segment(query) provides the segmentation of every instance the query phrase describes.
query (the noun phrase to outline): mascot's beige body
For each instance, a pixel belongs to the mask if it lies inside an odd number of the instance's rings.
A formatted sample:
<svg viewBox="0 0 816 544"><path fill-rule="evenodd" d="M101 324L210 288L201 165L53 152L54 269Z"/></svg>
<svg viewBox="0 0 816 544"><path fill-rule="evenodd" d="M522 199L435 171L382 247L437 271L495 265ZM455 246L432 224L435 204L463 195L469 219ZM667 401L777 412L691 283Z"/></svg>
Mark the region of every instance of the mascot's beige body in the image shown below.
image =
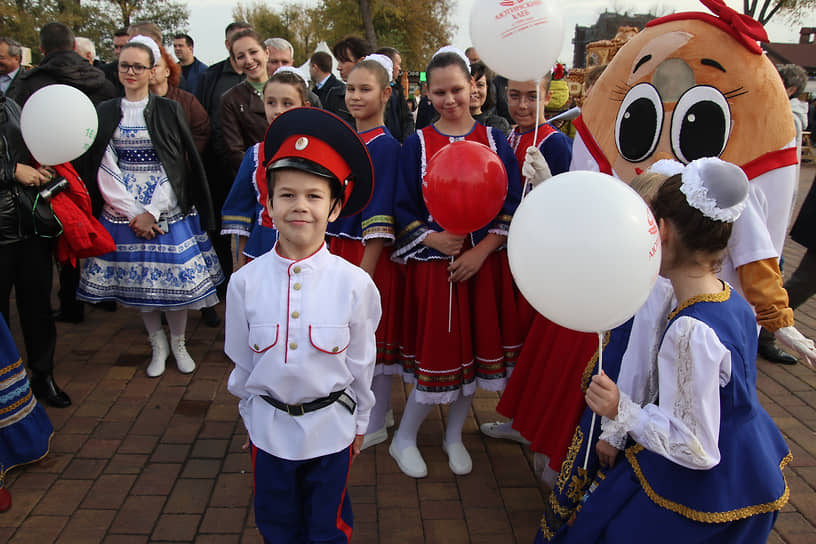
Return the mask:
<svg viewBox="0 0 816 544"><path fill-rule="evenodd" d="M741 283L746 297L756 308L759 322L772 330L793 324L793 314L788 307L776 261L783 248L797 182L795 132L789 102L776 68L759 49L755 39L745 36L709 14L687 14L658 18L619 51L596 84L583 106L581 117L575 122L578 132L574 143L571 169L601 171L628 181L660 159L672 159L685 163L703 156L717 156L742 167L755 187L760 209L775 251L774 256L762 255L747 262L736 262L728 281ZM729 21L746 17L728 12Z"/></svg>

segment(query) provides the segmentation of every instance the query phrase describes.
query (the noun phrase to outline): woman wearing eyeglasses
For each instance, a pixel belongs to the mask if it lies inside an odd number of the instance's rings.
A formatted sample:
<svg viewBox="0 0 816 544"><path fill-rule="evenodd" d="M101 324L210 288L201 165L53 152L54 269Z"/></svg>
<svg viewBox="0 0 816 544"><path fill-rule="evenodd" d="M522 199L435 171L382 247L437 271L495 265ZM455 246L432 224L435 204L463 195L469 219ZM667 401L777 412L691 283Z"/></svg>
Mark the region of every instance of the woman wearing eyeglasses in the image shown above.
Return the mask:
<svg viewBox="0 0 816 544"><path fill-rule="evenodd" d="M209 239L202 228L213 228L214 216L205 173L184 115L178 102L149 94L149 83L160 54L157 44L150 38L137 36L122 47L117 71L126 96L104 102L98 106L99 130L93 146L82 160L83 178L92 182L88 187L102 223L110 232L117 246L117 251L83 261L78 298L91 302L114 300L124 305L139 308L152 346L152 359L146 371L149 377L162 375L171 350L181 373L191 373L196 366L185 347L187 310L213 306L217 301L215 286L225 279ZM162 310L166 316L170 331L169 344L161 323Z"/></svg>

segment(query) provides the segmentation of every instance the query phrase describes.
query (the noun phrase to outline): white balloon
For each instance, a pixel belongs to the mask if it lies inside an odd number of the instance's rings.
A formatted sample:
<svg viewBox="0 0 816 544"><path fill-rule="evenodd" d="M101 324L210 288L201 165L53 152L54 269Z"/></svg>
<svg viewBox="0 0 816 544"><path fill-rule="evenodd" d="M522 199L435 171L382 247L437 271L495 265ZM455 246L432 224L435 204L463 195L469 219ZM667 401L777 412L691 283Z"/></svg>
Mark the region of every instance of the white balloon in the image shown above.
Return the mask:
<svg viewBox="0 0 816 544"><path fill-rule="evenodd" d="M481 60L496 72L512 80L524 81L537 80L549 72L552 68L561 49L564 34L563 21L559 6L555 0L475 0L472 7L470 19L470 31L471 41Z"/></svg>
<svg viewBox="0 0 816 544"><path fill-rule="evenodd" d="M32 94L23 106L20 120L22 136L30 152L41 165L55 165L70 161L82 155L93 143L98 129L98 119L95 107L89 98L75 87L59 84L45 86Z"/></svg>
<svg viewBox="0 0 816 544"><path fill-rule="evenodd" d="M587 332L609 331L633 316L646 300L659 272L661 257L661 246L657 225L649 208L640 196L622 181L602 173L585 171L572 171L555 176L532 190L517 208L509 229L508 242L508 255L511 272L521 292L537 311L552 321L570 329Z"/></svg>

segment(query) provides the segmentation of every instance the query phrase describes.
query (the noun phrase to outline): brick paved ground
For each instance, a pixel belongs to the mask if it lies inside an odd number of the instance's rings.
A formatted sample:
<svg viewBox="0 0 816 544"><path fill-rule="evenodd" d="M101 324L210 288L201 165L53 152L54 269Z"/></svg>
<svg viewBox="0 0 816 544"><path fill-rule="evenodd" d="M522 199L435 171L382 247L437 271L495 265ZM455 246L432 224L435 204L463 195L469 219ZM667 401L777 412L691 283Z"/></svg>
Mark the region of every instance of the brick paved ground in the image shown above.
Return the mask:
<svg viewBox="0 0 816 544"><path fill-rule="evenodd" d="M208 329L191 313L189 332L190 351L200 366L193 376L183 376L171 368L160 379L149 379L143 374L150 352L138 313L121 309L114 315L90 308L82 325L58 324L57 380L71 395L75 404L66 410L47 409L56 429L50 455L40 463L11 472L7 482L14 501L12 509L0 516L0 542L29 543L133 543L171 541L210 543L259 542L251 514L251 478L249 456L239 448L245 437L237 416L236 402L225 389L230 365L222 352L223 329ZM429 468L429 477L418 481L403 476L387 454L387 442L364 452L353 466L350 491L355 513L354 543L529 543L533 539L545 498L532 472L530 454L517 444L482 439L476 424L495 419L496 394L479 392L465 428L465 440L475 461L472 475L453 477L440 447L444 414L436 409L420 431L419 440ZM781 514L769 543L803 543L816 541L816 374L803 366L779 366L759 361L759 396L787 438L795 458L786 472L792 499ZM808 336L816 339L816 300L811 300L797 312L798 327ZM785 250L786 268L792 272L804 250L790 241ZM398 420L407 391L401 385L394 387L393 400ZM805 194L816 169L804 168L799 199ZM20 341L20 329L13 323L14 336Z"/></svg>

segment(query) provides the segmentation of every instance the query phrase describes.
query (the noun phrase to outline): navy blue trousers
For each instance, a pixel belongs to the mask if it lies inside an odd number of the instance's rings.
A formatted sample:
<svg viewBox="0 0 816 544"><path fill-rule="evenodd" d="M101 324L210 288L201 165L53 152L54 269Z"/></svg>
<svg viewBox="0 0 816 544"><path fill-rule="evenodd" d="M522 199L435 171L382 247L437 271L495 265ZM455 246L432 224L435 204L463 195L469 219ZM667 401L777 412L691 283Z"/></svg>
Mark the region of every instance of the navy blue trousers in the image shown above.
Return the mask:
<svg viewBox="0 0 816 544"><path fill-rule="evenodd" d="M351 503L346 490L351 457L351 446L336 453L307 460L295 461L280 459L252 445L255 491L254 501L256 525L267 543L278 544L310 544L314 543L347 544L351 538L353 522Z"/></svg>

